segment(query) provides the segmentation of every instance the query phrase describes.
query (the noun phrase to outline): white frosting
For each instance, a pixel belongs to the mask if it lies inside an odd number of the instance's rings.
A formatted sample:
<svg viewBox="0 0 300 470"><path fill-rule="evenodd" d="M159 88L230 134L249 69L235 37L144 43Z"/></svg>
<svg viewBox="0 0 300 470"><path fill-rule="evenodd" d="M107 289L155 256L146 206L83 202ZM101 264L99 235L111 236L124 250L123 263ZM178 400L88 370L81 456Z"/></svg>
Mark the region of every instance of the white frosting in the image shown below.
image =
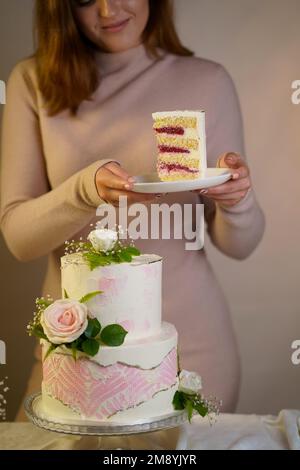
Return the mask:
<svg viewBox="0 0 300 470"><path fill-rule="evenodd" d="M154 337L141 339L127 343L125 342L120 346L115 347L105 346L101 346L96 356L89 358L93 361L103 366L111 365L117 362L139 367L143 369L149 369L158 366L172 349L177 346L178 336L176 329L172 324L163 321L160 333ZM70 350L63 346L55 350L55 354L63 353L64 354L71 354ZM41 342L44 347L44 354L48 349L50 344L43 340Z"/></svg>
<svg viewBox="0 0 300 470"><path fill-rule="evenodd" d="M160 119L166 117L182 117L180 116L187 117L199 117L199 114L205 114L205 110L173 110L175 111L170 111L156 112L152 113L153 120L154 119Z"/></svg>
<svg viewBox="0 0 300 470"><path fill-rule="evenodd" d="M178 388L178 383L167 390L160 391L149 400L134 407L117 413L104 421L110 422L132 424L139 420L143 421L150 418L159 417L170 413L174 413L172 402L175 393ZM98 419L89 418L89 420L74 411L66 405L44 393L43 393L41 401L37 404L38 406L36 410L41 418L48 419L55 422L67 423L72 424L79 423L83 421L87 424L90 422L94 424Z"/></svg>
<svg viewBox="0 0 300 470"><path fill-rule="evenodd" d="M108 265L91 270L80 253L66 255L61 258L62 297L65 289L70 298L79 299L90 292L101 290L103 294L98 295L89 301L87 305L92 315L97 317L102 327L114 323L121 324L128 332L125 342L143 338L152 337L160 333L161 323L161 292L162 258L153 254L147 254L134 257L132 262Z"/></svg>

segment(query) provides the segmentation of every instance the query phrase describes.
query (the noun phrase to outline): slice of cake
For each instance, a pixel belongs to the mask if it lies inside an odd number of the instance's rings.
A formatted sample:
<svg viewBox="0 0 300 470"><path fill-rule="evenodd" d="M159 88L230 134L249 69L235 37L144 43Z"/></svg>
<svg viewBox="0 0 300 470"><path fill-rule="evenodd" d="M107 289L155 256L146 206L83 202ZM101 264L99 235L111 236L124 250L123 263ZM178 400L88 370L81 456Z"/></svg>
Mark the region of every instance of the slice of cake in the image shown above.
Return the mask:
<svg viewBox="0 0 300 470"><path fill-rule="evenodd" d="M201 110L197 111L180 111L158 112L152 114L154 122L153 126L157 140L159 153L157 163L157 170L159 178L163 181L170 181L192 179L197 179L200 175L200 171L206 169L207 165L206 160L205 118L205 112Z"/></svg>

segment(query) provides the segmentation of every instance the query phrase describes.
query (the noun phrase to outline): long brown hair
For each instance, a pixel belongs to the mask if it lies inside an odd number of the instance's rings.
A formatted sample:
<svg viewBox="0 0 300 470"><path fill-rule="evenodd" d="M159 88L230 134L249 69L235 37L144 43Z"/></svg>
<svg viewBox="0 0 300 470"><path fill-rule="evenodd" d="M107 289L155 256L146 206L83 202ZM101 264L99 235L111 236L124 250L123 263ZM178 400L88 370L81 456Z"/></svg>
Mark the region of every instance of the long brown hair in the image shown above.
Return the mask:
<svg viewBox="0 0 300 470"><path fill-rule="evenodd" d="M35 59L39 87L43 96L49 116L53 116L64 110L69 109L71 114L75 115L82 101L88 100L99 85L100 81L99 71L96 65L95 56L96 46L84 36L76 24L72 0L36 0L34 28L36 46ZM143 41L149 53L158 58L157 47L173 54L184 56L192 56L192 52L183 46L177 34L174 23L173 0L149 0L150 13L148 22L143 35Z"/></svg>

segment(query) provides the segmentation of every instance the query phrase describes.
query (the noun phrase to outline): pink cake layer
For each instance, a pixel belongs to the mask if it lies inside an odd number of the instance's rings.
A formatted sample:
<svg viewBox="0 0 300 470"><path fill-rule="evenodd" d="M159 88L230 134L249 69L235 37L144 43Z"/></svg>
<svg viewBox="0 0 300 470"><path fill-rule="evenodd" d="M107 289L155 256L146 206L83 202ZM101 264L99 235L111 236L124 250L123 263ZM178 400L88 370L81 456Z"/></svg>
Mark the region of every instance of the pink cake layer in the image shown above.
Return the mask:
<svg viewBox="0 0 300 470"><path fill-rule="evenodd" d="M182 147L177 147L164 145L160 145L158 146L160 153L184 153L188 154L191 152L187 149Z"/></svg>
<svg viewBox="0 0 300 470"><path fill-rule="evenodd" d="M163 133L167 134L176 135L184 135L185 131L183 127L171 126L165 126L167 127L155 128L154 127L155 132L159 134Z"/></svg>
<svg viewBox="0 0 300 470"><path fill-rule="evenodd" d="M162 163L162 162L157 165L157 169L158 173L167 173L174 172L193 173L198 173L199 169L186 166L182 165L178 163Z"/></svg>
<svg viewBox="0 0 300 470"><path fill-rule="evenodd" d="M175 384L177 379L177 351L174 347L158 366L150 369L143 369L118 362L109 366L103 366L85 357L80 357L75 361L71 355L65 354L51 353L43 363L43 392L68 406L83 418L106 419L118 412L134 407L149 400L157 393L163 390L167 390Z"/></svg>

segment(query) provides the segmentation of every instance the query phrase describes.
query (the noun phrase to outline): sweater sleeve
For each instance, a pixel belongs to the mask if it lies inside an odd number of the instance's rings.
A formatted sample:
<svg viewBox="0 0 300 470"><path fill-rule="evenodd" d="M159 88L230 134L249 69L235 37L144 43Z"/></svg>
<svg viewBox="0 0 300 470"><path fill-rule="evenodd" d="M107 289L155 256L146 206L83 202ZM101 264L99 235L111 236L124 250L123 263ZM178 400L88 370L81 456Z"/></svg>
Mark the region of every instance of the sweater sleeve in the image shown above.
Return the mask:
<svg viewBox="0 0 300 470"><path fill-rule="evenodd" d="M264 215L258 203L252 187L240 202L233 206L229 207L222 206L207 197L201 197L205 207L205 217L207 224L207 230L213 244L223 253L235 259L243 259L250 255L259 243L264 233L265 223ZM230 76L222 66L218 66L214 90L214 101L212 126L208 135L208 163L209 167L215 167L219 156L224 153L231 151L240 153L245 160L243 125L239 102L234 84Z"/></svg>
<svg viewBox="0 0 300 470"><path fill-rule="evenodd" d="M64 241L71 238L88 224L95 214L95 207L104 202L98 194L95 180L96 170L114 159L98 160L74 174L54 189L50 189L43 152L43 147L37 105L36 89L21 62L15 67L10 76L7 85L7 97L3 115L1 147L1 229L8 248L19 261L28 261L48 254L52 251L63 245Z"/></svg>

